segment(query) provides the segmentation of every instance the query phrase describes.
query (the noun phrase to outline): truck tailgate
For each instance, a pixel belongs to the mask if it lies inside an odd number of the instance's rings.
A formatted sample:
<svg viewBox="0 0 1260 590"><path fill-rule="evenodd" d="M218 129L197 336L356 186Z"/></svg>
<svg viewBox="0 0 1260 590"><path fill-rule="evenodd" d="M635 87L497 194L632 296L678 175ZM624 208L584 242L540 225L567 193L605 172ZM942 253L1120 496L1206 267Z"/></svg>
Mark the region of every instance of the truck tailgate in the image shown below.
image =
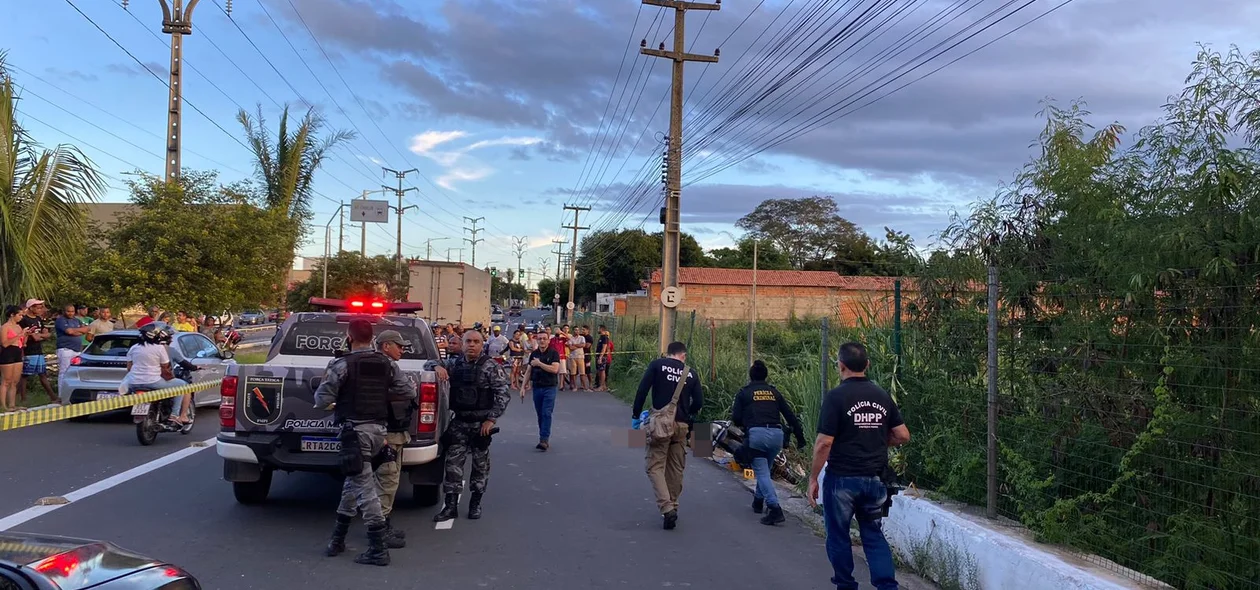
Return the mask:
<svg viewBox="0 0 1260 590"><path fill-rule="evenodd" d="M314 405L314 392L322 380L324 368L319 368L267 365L242 365L239 369L235 414L236 418L235 432L238 437L268 439L280 453L328 453L334 455L339 448L336 437L338 430L333 424L333 412L316 409Z"/></svg>

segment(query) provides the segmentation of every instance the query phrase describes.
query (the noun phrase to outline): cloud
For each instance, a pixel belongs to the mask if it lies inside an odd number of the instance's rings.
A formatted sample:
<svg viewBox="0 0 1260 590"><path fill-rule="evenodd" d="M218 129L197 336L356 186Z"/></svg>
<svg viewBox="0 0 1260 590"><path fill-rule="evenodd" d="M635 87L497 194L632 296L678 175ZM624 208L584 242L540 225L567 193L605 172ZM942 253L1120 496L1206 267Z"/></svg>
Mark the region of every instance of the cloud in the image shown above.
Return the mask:
<svg viewBox="0 0 1260 590"><path fill-rule="evenodd" d="M945 30L912 42L907 34L953 4L940 0L905 3L858 0L843 3L727 2L720 11L688 16L697 35L689 51L706 54L722 43L720 63L687 65L686 142L695 153L686 157L685 223L731 223L765 198L827 194L779 180L804 168L838 179L834 192L843 215L879 238L885 224L921 238L943 227L948 209L1008 179L1034 152L1030 149L1044 123L1035 116L1044 98L1087 100L1096 125L1119 121L1134 130L1157 119L1168 95L1180 90L1200 40L1218 47L1233 39L1253 50L1257 35L1246 26L1260 17L1260 4L1251 0L1146 0L1136 12L1132 0L1075 2L928 77L916 79L1058 4L1057 0L1035 0L1027 9L935 60L909 72L914 56L979 19L1003 0L976 0L977 9L950 20ZM391 111L445 130L478 130L424 146L423 155L447 169L447 185L494 168L475 159L477 143L498 141L510 160L540 159L579 169L591 152L631 172L660 153L659 134L668 128L668 63L637 54L639 38L652 45L669 40L670 24L659 9L632 2L577 2L573 0L432 0L422 3L393 0L303 0L302 15L325 46L355 58L365 74L378 76ZM791 66L871 5L909 6L881 32L868 21L861 34L836 39L813 65L795 71ZM854 191L853 177L880 180L878 191ZM608 204L625 188L613 185L597 193ZM647 202L630 218L632 225L655 207ZM729 169L704 180L699 174L729 165ZM576 177L556 181L557 186L574 186ZM780 33L797 36L779 46ZM798 14L809 26L792 26ZM285 0L263 0L286 8Z"/></svg>
<svg viewBox="0 0 1260 590"><path fill-rule="evenodd" d="M105 70L110 73L122 75L130 77L150 77L154 74L164 79L169 77L169 71L166 65L155 61L143 62L144 67L133 62L121 63L114 63L106 65Z"/></svg>
<svg viewBox="0 0 1260 590"><path fill-rule="evenodd" d="M46 71L52 75L60 78L77 80L87 82L96 82L99 78L95 74L87 73L75 69L68 70L49 67Z"/></svg>
<svg viewBox="0 0 1260 590"><path fill-rule="evenodd" d="M443 131L429 130L414 136L411 141L410 150L415 153L428 158L449 170L436 181L438 185L454 191L453 183L459 181L471 181L480 180L493 174L496 170L469 157L470 152L495 147L514 147L519 149L541 143L542 139L534 137L503 137L476 141L466 146L439 151L439 147L469 136L469 133L461 130Z"/></svg>

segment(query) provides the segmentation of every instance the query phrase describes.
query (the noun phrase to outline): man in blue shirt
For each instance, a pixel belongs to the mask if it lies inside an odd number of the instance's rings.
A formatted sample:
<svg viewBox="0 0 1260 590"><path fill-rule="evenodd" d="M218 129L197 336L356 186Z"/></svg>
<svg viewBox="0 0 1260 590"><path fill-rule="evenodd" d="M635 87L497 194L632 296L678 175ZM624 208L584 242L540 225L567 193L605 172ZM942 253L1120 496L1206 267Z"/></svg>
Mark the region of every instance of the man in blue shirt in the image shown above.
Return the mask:
<svg viewBox="0 0 1260 590"><path fill-rule="evenodd" d="M58 361L58 369L59 377L64 374L72 359L84 350L83 336L90 331L76 315L76 306L72 304L65 304L61 315L55 321L56 343L56 354ZM54 392L49 392L50 397L54 396Z"/></svg>

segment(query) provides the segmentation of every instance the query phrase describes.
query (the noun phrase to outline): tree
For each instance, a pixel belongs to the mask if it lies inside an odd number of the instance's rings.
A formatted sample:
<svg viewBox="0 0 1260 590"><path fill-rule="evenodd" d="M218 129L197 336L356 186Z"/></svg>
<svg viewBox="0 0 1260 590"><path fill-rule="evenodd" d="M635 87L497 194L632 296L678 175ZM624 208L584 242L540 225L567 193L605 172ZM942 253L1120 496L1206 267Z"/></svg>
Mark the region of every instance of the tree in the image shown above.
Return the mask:
<svg viewBox="0 0 1260 590"><path fill-rule="evenodd" d="M244 129L247 141L255 160L257 179L263 184L267 208L284 211L293 218L305 223L310 219L314 197L313 184L314 174L327 156L337 145L355 139L355 132L344 130L335 131L321 140L319 136L325 121L313 108L309 109L295 130L289 132L289 107L284 105L275 142L266 129L266 123L259 105L256 122L243 108L238 112L237 119Z"/></svg>
<svg viewBox="0 0 1260 590"><path fill-rule="evenodd" d="M0 53L0 154L0 301L7 303L20 301L31 296L47 299L71 267L68 263L74 259L86 241L84 204L96 201L105 189L105 184L91 161L74 146L60 145L52 149L41 149L16 119L17 99L13 82L5 66L4 54Z"/></svg>
<svg viewBox="0 0 1260 590"><path fill-rule="evenodd" d="M137 211L120 216L120 226L106 233L108 247L94 254L97 258L76 269L76 275L94 301L133 304L158 305L168 309L211 311L257 307L280 302L286 285L276 281L292 264L286 248L295 222L286 215L267 209L263 200L243 183L225 187L217 184L217 172L186 171L175 186L148 174L141 180L128 182Z"/></svg>
<svg viewBox="0 0 1260 590"><path fill-rule="evenodd" d="M739 241L735 248L721 248L710 251L710 255L713 261L713 265L719 268L746 269L752 269L754 260L754 240L750 238L744 238ZM792 265L785 254L772 242L768 241L756 245L757 268L761 270L792 270Z"/></svg>
<svg viewBox="0 0 1260 590"><path fill-rule="evenodd" d="M507 272L508 277L492 277L491 282L491 301L504 301L510 299L524 299L526 296L526 290L524 286L510 282L510 276L513 271L509 270Z"/></svg>
<svg viewBox="0 0 1260 590"><path fill-rule="evenodd" d="M540 302L547 305L551 305L553 303L557 285L554 279L546 278L538 281L538 286ZM568 292L566 283L565 287L559 290L559 305L564 306L568 301Z"/></svg>
<svg viewBox="0 0 1260 590"><path fill-rule="evenodd" d="M875 245L859 228L839 215L836 203L831 197L814 196L800 199L770 199L762 202L750 213L739 219L735 225L758 238L769 240L785 253L794 268L804 270L833 269L846 274L859 274L874 261Z"/></svg>
<svg viewBox="0 0 1260 590"><path fill-rule="evenodd" d="M324 268L327 264L327 297L337 299L347 299L355 297L383 297L393 300L404 300L408 286L399 281L396 261L393 257L381 255L366 258L357 252L341 251L328 258L326 262L322 259L316 262L308 279L295 285L289 292L287 298L288 308L297 311L312 310L309 301L311 297L324 297Z"/></svg>
<svg viewBox="0 0 1260 590"><path fill-rule="evenodd" d="M663 236L661 232L649 234L640 229L623 229L594 232L583 237L580 246L575 290L578 301L593 301L597 293L618 293L631 292L639 289L641 281L647 280L653 270L660 268L662 260ZM679 261L682 267L712 266L712 261L699 245L693 235L682 233L680 241Z"/></svg>

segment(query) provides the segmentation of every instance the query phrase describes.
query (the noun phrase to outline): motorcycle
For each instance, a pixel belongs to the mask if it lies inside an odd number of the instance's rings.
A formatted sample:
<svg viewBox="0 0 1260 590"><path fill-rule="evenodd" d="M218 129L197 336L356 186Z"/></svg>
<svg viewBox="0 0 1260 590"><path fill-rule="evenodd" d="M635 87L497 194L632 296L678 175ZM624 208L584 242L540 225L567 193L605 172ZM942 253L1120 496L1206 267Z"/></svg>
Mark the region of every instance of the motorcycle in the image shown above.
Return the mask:
<svg viewBox="0 0 1260 590"><path fill-rule="evenodd" d="M140 444L146 446L154 444L159 433L179 432L182 436L189 434L193 429L196 411L190 412L189 423L180 424L171 420L176 411L175 407L176 397L149 403L141 403L133 406L131 412L136 428L136 435ZM180 361L173 370L175 378L189 384L193 381L192 372L201 368L186 361ZM149 387L132 387L129 393L138 394L156 390Z"/></svg>
<svg viewBox="0 0 1260 590"><path fill-rule="evenodd" d="M236 350L242 340L242 336L239 331L229 325L216 329L214 340L221 356L226 359L233 358Z"/></svg>

